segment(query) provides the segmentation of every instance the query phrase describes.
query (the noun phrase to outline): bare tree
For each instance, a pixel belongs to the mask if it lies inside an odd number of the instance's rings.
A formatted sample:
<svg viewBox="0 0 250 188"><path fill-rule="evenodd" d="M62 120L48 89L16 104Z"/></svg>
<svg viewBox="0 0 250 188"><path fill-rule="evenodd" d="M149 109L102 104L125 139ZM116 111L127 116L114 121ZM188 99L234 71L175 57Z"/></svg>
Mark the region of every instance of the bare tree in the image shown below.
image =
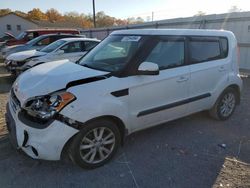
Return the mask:
<svg viewBox="0 0 250 188"><path fill-rule="evenodd" d="M202 11L198 11L194 16L202 16L206 15L206 13Z"/></svg>
<svg viewBox="0 0 250 188"><path fill-rule="evenodd" d="M236 12L241 12L242 10L235 5L231 7L228 11L229 13Z"/></svg>

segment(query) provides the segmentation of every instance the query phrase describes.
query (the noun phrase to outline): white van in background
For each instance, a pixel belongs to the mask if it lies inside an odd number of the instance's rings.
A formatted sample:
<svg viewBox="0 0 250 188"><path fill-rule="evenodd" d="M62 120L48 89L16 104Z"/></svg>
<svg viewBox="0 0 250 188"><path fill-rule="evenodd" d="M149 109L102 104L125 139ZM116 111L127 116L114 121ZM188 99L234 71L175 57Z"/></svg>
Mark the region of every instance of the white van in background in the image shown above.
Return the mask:
<svg viewBox="0 0 250 188"><path fill-rule="evenodd" d="M201 111L208 110L213 118L220 120L226 120L231 116L240 100L242 81L239 75L236 38L232 32L211 30L191 30L147 29L145 30L133 30L115 31L80 60L78 64L67 61L50 62L33 68L20 75L13 86L7 107L7 124L14 144L33 158L52 160L59 160L62 152L66 147L71 158L75 163L84 168L93 168L101 166L111 159L126 136L134 132Z"/></svg>

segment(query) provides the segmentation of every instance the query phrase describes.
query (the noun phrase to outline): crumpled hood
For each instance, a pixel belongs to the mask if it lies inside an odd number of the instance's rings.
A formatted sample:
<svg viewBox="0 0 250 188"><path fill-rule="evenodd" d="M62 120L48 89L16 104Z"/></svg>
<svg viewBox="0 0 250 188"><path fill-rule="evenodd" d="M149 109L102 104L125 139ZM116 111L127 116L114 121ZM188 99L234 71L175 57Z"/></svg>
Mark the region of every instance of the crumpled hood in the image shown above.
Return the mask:
<svg viewBox="0 0 250 188"><path fill-rule="evenodd" d="M44 55L48 54L47 53L38 51L36 50L27 50L29 51L24 51L11 54L6 58L7 60L18 61L23 61L29 58L34 57L38 57Z"/></svg>
<svg viewBox="0 0 250 188"><path fill-rule="evenodd" d="M10 46L6 47L1 51L5 54L3 54L4 59L8 59L7 58L10 54L22 51L27 50L27 46L25 45L17 45L13 46Z"/></svg>
<svg viewBox="0 0 250 188"><path fill-rule="evenodd" d="M9 36L13 38L14 40L15 38L15 36L8 32L5 32L4 34Z"/></svg>
<svg viewBox="0 0 250 188"><path fill-rule="evenodd" d="M22 106L26 100L32 97L44 95L66 88L66 86L69 82L78 80L97 76L106 75L108 72L99 71L92 69L87 68L77 64L73 63L68 60L63 60L59 61L56 61L43 64L30 69L21 74L17 79L13 85L13 89L17 97L20 101Z"/></svg>

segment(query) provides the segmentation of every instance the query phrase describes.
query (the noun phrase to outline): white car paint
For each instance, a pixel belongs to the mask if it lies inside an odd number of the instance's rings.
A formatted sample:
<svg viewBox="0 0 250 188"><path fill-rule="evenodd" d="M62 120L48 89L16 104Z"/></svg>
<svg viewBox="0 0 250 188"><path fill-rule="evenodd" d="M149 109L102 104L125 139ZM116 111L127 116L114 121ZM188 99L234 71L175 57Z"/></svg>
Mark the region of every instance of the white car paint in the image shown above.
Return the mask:
<svg viewBox="0 0 250 188"><path fill-rule="evenodd" d="M88 52L86 51L75 52L69 53L64 53L61 49L65 46L75 42L96 42L96 43L100 42L100 41L96 39L82 38L65 38L56 41L47 46L50 46L58 42L59 42L63 41L64 43L59 46L52 51L50 52L45 52L42 50L46 48L46 47L42 49L39 51L35 50L31 50L14 53L10 55L6 58L6 64L10 62L17 62L15 63L26 61L22 66L14 67L13 66L12 70L15 69L23 71L28 69L39 64L45 63L47 62L60 60L67 59L73 62L77 61L82 56Z"/></svg>
<svg viewBox="0 0 250 188"><path fill-rule="evenodd" d="M27 70L25 74L17 78L12 87L24 88L19 90L16 94L21 103L21 106L23 106L25 102L30 98L40 95L45 95L53 91L59 90L66 87L67 83L76 80L91 77L108 74L106 72L98 71L81 66L67 60L59 60L61 61L48 62L50 63L40 65L31 69ZM45 86L44 83L48 83Z"/></svg>
<svg viewBox="0 0 250 188"><path fill-rule="evenodd" d="M101 41L96 39L82 38L68 38L66 39L60 39L67 41L66 43L60 46L52 52L51 52L39 57L36 57L27 62L23 67L32 67L37 65L38 64L46 63L47 62L60 60L67 59L73 62L75 62L81 57L88 52L86 51L70 53L60 53L60 51L59 50L64 46L70 43L71 42L84 41L82 42L87 41L99 42Z"/></svg>
<svg viewBox="0 0 250 188"><path fill-rule="evenodd" d="M197 64L188 65L162 70L159 75L132 75L123 77L111 76L105 71L98 71L65 61L58 61L38 66L23 73L16 81L13 86L13 91L21 104L20 108L23 108L25 104L29 99L34 97L48 94L63 89L73 94L77 99L65 107L60 114L73 120L83 123L98 117L108 116L112 116L120 119L124 124L128 134L140 130L157 125L157 124L172 120L197 112L210 109L214 104L224 89L233 84L238 86L241 91L242 85L242 81L239 76L239 72L237 62L237 43L234 35L230 32L225 31L193 30L157 30L151 29L149 30L130 30L113 32L110 36L119 35L128 35L135 36L139 35L158 36L219 36L226 37L229 42L229 47L228 56L223 59ZM71 137L77 134L78 130L56 120L45 129L36 129L28 126L21 122L17 115L19 111L14 111L12 105L14 99L10 96L9 103L10 112L14 119L16 126L18 145L21 148L29 155L34 158L54 160L60 159L60 155L65 144ZM146 115L141 115L149 109L156 108L163 105L175 104L180 101L185 100L199 96L205 93L211 94L206 98L192 102L188 102L182 105L172 105L172 107L163 109ZM30 136L27 146L33 146L40 154L36 157L29 147L21 147L24 140L24 130L26 130ZM129 93L121 97L115 97L111 92L124 90L126 88ZM155 66L148 63L143 67L139 67L143 70L155 70ZM67 84L76 80L83 80L79 82L67 88ZM104 79L90 81L92 77L104 76Z"/></svg>
<svg viewBox="0 0 250 188"><path fill-rule="evenodd" d="M35 50L27 50L29 51L25 51L14 53L10 55L5 59L8 61L23 61L27 59L35 56L36 57L46 55L46 53Z"/></svg>

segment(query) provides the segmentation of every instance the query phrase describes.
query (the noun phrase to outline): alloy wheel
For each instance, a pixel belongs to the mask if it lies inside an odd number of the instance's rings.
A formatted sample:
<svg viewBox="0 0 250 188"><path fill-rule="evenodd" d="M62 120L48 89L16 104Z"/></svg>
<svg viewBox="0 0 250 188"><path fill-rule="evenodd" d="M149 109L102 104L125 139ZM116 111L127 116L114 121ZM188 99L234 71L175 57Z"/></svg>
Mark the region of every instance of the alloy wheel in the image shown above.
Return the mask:
<svg viewBox="0 0 250 188"><path fill-rule="evenodd" d="M236 103L235 95L233 93L229 92L230 93L226 93L223 97L221 101L221 104L219 108L220 110L220 112L223 117L227 117L231 115L234 110Z"/></svg>
<svg viewBox="0 0 250 188"><path fill-rule="evenodd" d="M115 135L112 130L106 127L99 127L91 130L84 136L80 145L80 155L83 161L90 164L94 164L99 163L106 159L112 152L114 148L115 144Z"/></svg>

